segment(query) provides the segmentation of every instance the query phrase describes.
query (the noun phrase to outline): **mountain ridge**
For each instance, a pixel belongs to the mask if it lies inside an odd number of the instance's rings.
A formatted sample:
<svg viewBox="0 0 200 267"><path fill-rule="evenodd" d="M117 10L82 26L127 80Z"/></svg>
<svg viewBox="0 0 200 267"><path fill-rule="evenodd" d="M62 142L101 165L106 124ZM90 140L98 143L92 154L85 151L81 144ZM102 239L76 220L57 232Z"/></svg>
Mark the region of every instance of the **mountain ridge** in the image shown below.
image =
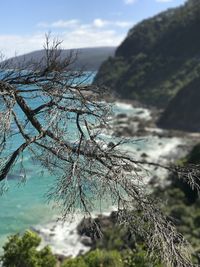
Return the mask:
<svg viewBox="0 0 200 267"><path fill-rule="evenodd" d="M86 71L97 71L103 61L107 59L108 57L113 56L115 51L116 47L108 46L104 46L106 47L93 47L74 49L61 49L61 59L70 56L70 53L74 54L75 57L77 52L77 58L73 64L72 65L72 69L78 70L79 69L83 69ZM11 58L7 59L2 63L10 66L8 67L19 67L17 66L31 68L31 63L36 63L40 62L45 55L45 49L40 49L42 50L38 50L21 55Z"/></svg>

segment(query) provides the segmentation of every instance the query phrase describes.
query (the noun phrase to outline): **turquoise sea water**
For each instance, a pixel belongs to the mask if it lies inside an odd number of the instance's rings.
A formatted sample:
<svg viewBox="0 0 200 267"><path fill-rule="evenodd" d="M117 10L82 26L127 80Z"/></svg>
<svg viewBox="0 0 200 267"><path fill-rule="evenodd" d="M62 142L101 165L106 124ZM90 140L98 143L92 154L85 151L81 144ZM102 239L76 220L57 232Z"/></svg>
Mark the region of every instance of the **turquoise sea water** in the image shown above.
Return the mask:
<svg viewBox="0 0 200 267"><path fill-rule="evenodd" d="M55 181L55 177L51 176L46 170L41 168L39 164L30 160L30 156L28 153L24 155L24 159L27 177L25 182L23 183L19 170L20 166L20 162L19 161L9 178L7 182L0 183L0 186L4 186L4 189L8 189L0 196L0 253L2 246L5 242L8 235L23 231L36 225L44 225L53 219L52 218L59 214L59 210L51 205L47 203L45 194L46 194ZM134 109L126 105L116 106L114 108L114 113L118 114L119 113L135 114L140 110ZM155 139L149 143L149 149L146 141L137 143L133 148L135 152L139 146L141 148L143 147L151 151L152 143L155 151ZM18 137L9 149L13 149L22 142L21 141ZM73 133L73 124L70 131ZM131 148L130 146L126 149Z"/></svg>
<svg viewBox="0 0 200 267"><path fill-rule="evenodd" d="M7 182L1 182L0 185L4 187L5 192L0 196L0 248L5 243L7 236L18 232L22 232L27 229L39 224L44 225L53 219L52 218L59 214L59 210L52 205L47 203L46 194L50 188L55 182L55 177L51 176L48 171L43 168L36 162L30 161L30 155L26 153L23 160L26 171L26 180L24 183L19 170L20 166L20 162L18 162L15 168L9 176ZM11 147L12 149L21 143L19 137ZM121 113L122 109L116 107L115 110L116 113Z"/></svg>
<svg viewBox="0 0 200 267"><path fill-rule="evenodd" d="M48 171L41 167L37 162L30 160L30 156L27 151L24 155L23 161L26 172L26 179L24 179L20 173L20 162L17 162L16 166L9 175L7 181L0 182L0 190L1 188L0 197L0 250L8 235L23 231L35 225L44 224L51 220L56 215L60 212L52 205L47 202L46 194L55 181L55 177L49 174ZM7 151L4 153L8 153L15 149L22 143L22 138L14 136L13 141L7 144ZM92 74L87 81L89 83L91 82L95 74ZM39 104L34 102L30 104L35 107ZM70 128L70 132L73 133L73 124ZM20 115L20 110L15 111ZM1 102L0 104L0 112L1 110Z"/></svg>

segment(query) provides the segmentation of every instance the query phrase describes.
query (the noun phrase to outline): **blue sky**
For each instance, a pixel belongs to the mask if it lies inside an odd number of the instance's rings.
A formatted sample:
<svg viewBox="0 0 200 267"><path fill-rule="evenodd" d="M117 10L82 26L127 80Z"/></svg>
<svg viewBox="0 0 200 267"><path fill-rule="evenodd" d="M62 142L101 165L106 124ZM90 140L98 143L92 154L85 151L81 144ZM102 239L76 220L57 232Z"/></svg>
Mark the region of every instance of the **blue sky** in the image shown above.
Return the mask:
<svg viewBox="0 0 200 267"><path fill-rule="evenodd" d="M186 0L33 0L5 0L1 2L0 31L0 50L8 57L17 54L21 54L42 48L44 41L44 36L49 30L54 35L63 40L62 48L74 48L98 46L114 46L119 45L124 38L131 27L143 19L150 17L160 12L169 8L178 6L184 3Z"/></svg>

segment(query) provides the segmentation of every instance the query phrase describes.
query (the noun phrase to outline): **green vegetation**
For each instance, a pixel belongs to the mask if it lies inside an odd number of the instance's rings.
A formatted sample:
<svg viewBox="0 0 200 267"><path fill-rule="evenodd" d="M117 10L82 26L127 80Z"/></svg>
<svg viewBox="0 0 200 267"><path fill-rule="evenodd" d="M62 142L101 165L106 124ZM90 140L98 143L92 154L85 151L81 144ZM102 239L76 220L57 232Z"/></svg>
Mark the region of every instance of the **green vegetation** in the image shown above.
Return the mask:
<svg viewBox="0 0 200 267"><path fill-rule="evenodd" d="M88 267L88 266L83 257L78 257L74 259L69 259L65 260L63 264L62 263L62 267Z"/></svg>
<svg viewBox="0 0 200 267"><path fill-rule="evenodd" d="M161 267L161 265L150 261L146 251L141 247L143 246L138 246L138 248L134 251L128 250L128 249L121 252L119 252L115 250L111 250L109 251L96 249L83 256L78 257L74 259L70 259L66 260L65 261L62 265L62 267Z"/></svg>
<svg viewBox="0 0 200 267"><path fill-rule="evenodd" d="M116 227L112 231L108 230L107 237L109 233L109 240L106 236L103 242L104 242L105 248L102 248L102 243L97 243L96 248L85 255L77 257L73 259L66 259L61 265L61 267L136 267L161 267L161 265L150 262L149 258L145 249L142 245L138 245L133 249L127 246L127 243L123 243L124 236L121 231L116 239L116 232L120 229ZM39 251L37 249L41 241L40 237L37 234L30 231L26 231L22 237L18 234L10 236L8 241L4 247L4 253L1 259L4 267L55 267L58 262L56 258L52 253L49 247L46 247ZM115 240L115 245L111 246L110 240ZM122 249L121 245L126 248ZM120 240L120 246L118 242L119 242Z"/></svg>
<svg viewBox="0 0 200 267"><path fill-rule="evenodd" d="M96 249L98 250L92 251L87 255L85 257L85 262L86 262L88 267L100 267L98 266L107 267L121 267L123 266L121 256L119 252L115 251L110 251L100 250Z"/></svg>
<svg viewBox="0 0 200 267"><path fill-rule="evenodd" d="M192 80L193 81L186 86L180 91L177 94L172 100L162 115L158 122L158 125L163 128L171 129L175 129L194 132L200 132L200 122L199 118L200 114L200 107L199 103L200 93L200 77L197 78Z"/></svg>
<svg viewBox="0 0 200 267"><path fill-rule="evenodd" d="M193 262L200 265L199 251L200 253L200 243L199 239L200 233L200 200L196 190L191 189L191 186L185 181L184 177L179 177L174 174L169 175L170 185L164 188L158 188L153 192L153 196L159 197L162 201L163 205L163 211L166 213L176 226L178 231L183 234L186 239L190 242L194 250L193 257ZM73 260L66 260L65 264L70 264L63 267L80 266L78 265L72 265L72 263L76 264L77 260L84 262L80 267L90 267L87 260L91 255L97 257L96 262L100 263L103 265L91 265L94 266L108 266L103 264L103 260L100 255L112 255L114 251L120 253L119 262L123 267L164 267L154 256L150 257L145 246L143 241L138 237L131 235L129 231L121 226L114 226L112 225L103 231L104 234L102 239L95 243L94 251L90 252L86 255ZM178 162L178 164L189 168L190 164L200 164L200 144L195 146L188 156Z"/></svg>
<svg viewBox="0 0 200 267"><path fill-rule="evenodd" d="M120 227L114 227L112 230L108 229L105 233L104 237L101 241L97 242L94 249L86 254L72 259L66 259L61 265L61 267L136 267L161 267L161 265L157 264L153 261L151 262L143 245L135 244L132 239L128 240L127 237L128 232ZM59 263L55 256L52 253L49 247L46 247L39 251L37 249L42 239L35 233L27 230L22 237L18 234L9 237L8 241L4 247L4 253L1 259L3 267L54 267Z"/></svg>
<svg viewBox="0 0 200 267"><path fill-rule="evenodd" d="M62 265L62 267L124 267L120 253L116 251L109 251L101 250L97 249L97 250L92 251L84 256L74 259L66 260Z"/></svg>
<svg viewBox="0 0 200 267"><path fill-rule="evenodd" d="M144 240L132 233L127 228L120 225L116 225L111 217L112 222L103 228L103 238L93 243L93 249L85 255L77 257L73 259L67 259L59 266L64 267L163 267L159 260L155 255L149 255ZM169 218L176 226L178 231L183 234L186 239L190 242L194 250L193 257L193 262L200 265L200 243L199 239L200 233L200 201L197 190L191 188L185 180L172 173L169 177L171 184L164 188L158 188L153 192L153 196L159 197L162 201L163 205L163 211L168 214ZM4 247L4 253L1 259L3 263L3 267L55 267L58 262L48 246L39 251L37 249L41 241L40 236L28 230L23 236L15 235L11 236ZM200 164L200 143L193 148L188 156L178 162L179 165L186 168L190 168L190 164ZM198 180L199 175L196 176Z"/></svg>
<svg viewBox="0 0 200 267"><path fill-rule="evenodd" d="M200 242L199 238L200 234L200 200L199 196L198 191L186 182L186 177L179 177L175 174L171 174L169 178L171 184L166 188L162 189L158 188L154 194L162 199L166 202L167 199L167 205L163 205L165 210L176 226L179 232L183 234L186 239L190 242L194 250L194 262L200 264L200 259L199 255L200 251ZM195 170L195 164L197 164L196 167L197 174L196 177L196 183L199 184L199 173L198 168L200 161L200 143L193 148L193 149L186 158L182 159L178 164L186 168L190 168L191 163L194 172Z"/></svg>
<svg viewBox="0 0 200 267"><path fill-rule="evenodd" d="M109 59L103 63L95 79L95 83L105 85L109 87L123 98L127 99L131 98L150 105L161 107L165 107L176 94L178 92L187 86L195 79L200 76L200 63L199 61L200 53L199 49L200 45L200 40L197 34L200 26L200 1L189 0L186 4L178 8L169 10L160 14L137 25L130 30L127 37L119 47L116 52L115 57Z"/></svg>
<svg viewBox="0 0 200 267"><path fill-rule="evenodd" d="M37 249L41 241L41 238L35 233L30 231L26 231L22 237L18 234L11 236L10 236L8 241L4 246L3 248L4 252L3 256L1 258L2 264L3 262L3 267L55 267L56 263L56 258L52 253L49 247L46 247L39 251Z"/></svg>

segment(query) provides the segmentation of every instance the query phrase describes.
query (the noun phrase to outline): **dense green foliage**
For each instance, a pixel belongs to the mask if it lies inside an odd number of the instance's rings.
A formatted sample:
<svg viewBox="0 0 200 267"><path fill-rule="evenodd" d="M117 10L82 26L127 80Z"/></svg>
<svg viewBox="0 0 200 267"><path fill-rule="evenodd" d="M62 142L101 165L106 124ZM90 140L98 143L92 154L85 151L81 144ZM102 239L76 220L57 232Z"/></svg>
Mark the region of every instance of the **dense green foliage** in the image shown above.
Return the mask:
<svg viewBox="0 0 200 267"><path fill-rule="evenodd" d="M163 113L158 122L158 126L169 129L175 129L194 132L200 132L200 119L199 121L200 113L200 107L199 103L200 95L200 77L199 77L195 79L181 90L177 94L171 101L166 109Z"/></svg>
<svg viewBox="0 0 200 267"><path fill-rule="evenodd" d="M81 257L77 257L74 259L69 259L65 260L63 264L62 263L62 267L88 267L88 266L83 257L79 256Z"/></svg>
<svg viewBox="0 0 200 267"><path fill-rule="evenodd" d="M80 256L74 259L68 259L63 262L62 267L161 267L161 265L154 262L151 262L145 250L142 246L138 246L135 250L129 250L127 249L120 252L116 250L100 250L98 249L94 250L83 256Z"/></svg>
<svg viewBox="0 0 200 267"><path fill-rule="evenodd" d="M75 259L66 260L63 264L62 267L76 267L74 266L81 267L123 267L122 259L120 253L116 251L112 251L98 250L99 249L92 251L84 256L83 257L79 257Z"/></svg>
<svg viewBox="0 0 200 267"><path fill-rule="evenodd" d="M169 178L171 181L171 186L173 189L177 189L182 190L180 191L184 193L184 196L186 204L190 205L195 204L199 201L199 194L197 189L196 188L192 188L192 186L188 184L187 180L188 180L187 176L185 177L181 177L182 179L176 175L175 174L171 174L169 177ZM188 155L177 163L178 164L187 168L193 168L193 171L195 171L195 168L199 169L200 157L200 144L197 144ZM199 178L197 172L195 184L196 183L198 186L200 183ZM177 197L178 199L180 198L178 197Z"/></svg>
<svg viewBox="0 0 200 267"><path fill-rule="evenodd" d="M199 60L200 52L200 39L198 33L200 26L200 1L189 0L186 4L178 8L169 10L143 22L138 24L130 30L127 37L119 47L116 52L115 57L109 59L103 63L95 79L95 83L99 84L103 84L109 87L122 97L126 99L131 98L147 104L161 107L165 107L171 99L175 96L177 92L181 90L199 76L200 72L200 64Z"/></svg>
<svg viewBox="0 0 200 267"><path fill-rule="evenodd" d="M4 267L55 267L56 263L56 259L55 257L52 253L49 247L46 247L39 251L37 249L41 241L41 238L35 233L30 231L26 231L22 237L18 234L9 237L9 238L8 242L4 245L3 250L4 248L4 253L1 259L3 266Z"/></svg>
<svg viewBox="0 0 200 267"><path fill-rule="evenodd" d="M66 259L61 265L61 267L161 267L161 265L150 259L145 248L142 244L136 244L134 238L127 238L128 232L121 227L116 226L111 229L107 229L104 233L105 234L103 239L95 244L95 248L93 250L82 256L77 257L73 259ZM37 234L27 230L22 237L18 234L9 237L8 241L4 247L4 253L1 259L4 267L55 267L58 262L56 258L52 253L49 247L46 247L39 251L37 248L41 241L40 237Z"/></svg>
<svg viewBox="0 0 200 267"><path fill-rule="evenodd" d="M163 207L165 211L173 221L177 228L179 232L183 234L186 239L190 242L194 250L194 262L200 264L200 238L199 240L200 232L200 200L199 195L196 189L191 187L186 181L185 177L179 177L172 173L169 177L171 184L167 187L163 189L158 188L154 194L162 199L165 204ZM189 168L191 164L197 164L196 167L198 167L200 162L200 144L197 144L192 150L187 157L179 161L178 164ZM199 177L197 176L196 184L200 183L199 182ZM192 165L192 168L195 168L195 165Z"/></svg>

